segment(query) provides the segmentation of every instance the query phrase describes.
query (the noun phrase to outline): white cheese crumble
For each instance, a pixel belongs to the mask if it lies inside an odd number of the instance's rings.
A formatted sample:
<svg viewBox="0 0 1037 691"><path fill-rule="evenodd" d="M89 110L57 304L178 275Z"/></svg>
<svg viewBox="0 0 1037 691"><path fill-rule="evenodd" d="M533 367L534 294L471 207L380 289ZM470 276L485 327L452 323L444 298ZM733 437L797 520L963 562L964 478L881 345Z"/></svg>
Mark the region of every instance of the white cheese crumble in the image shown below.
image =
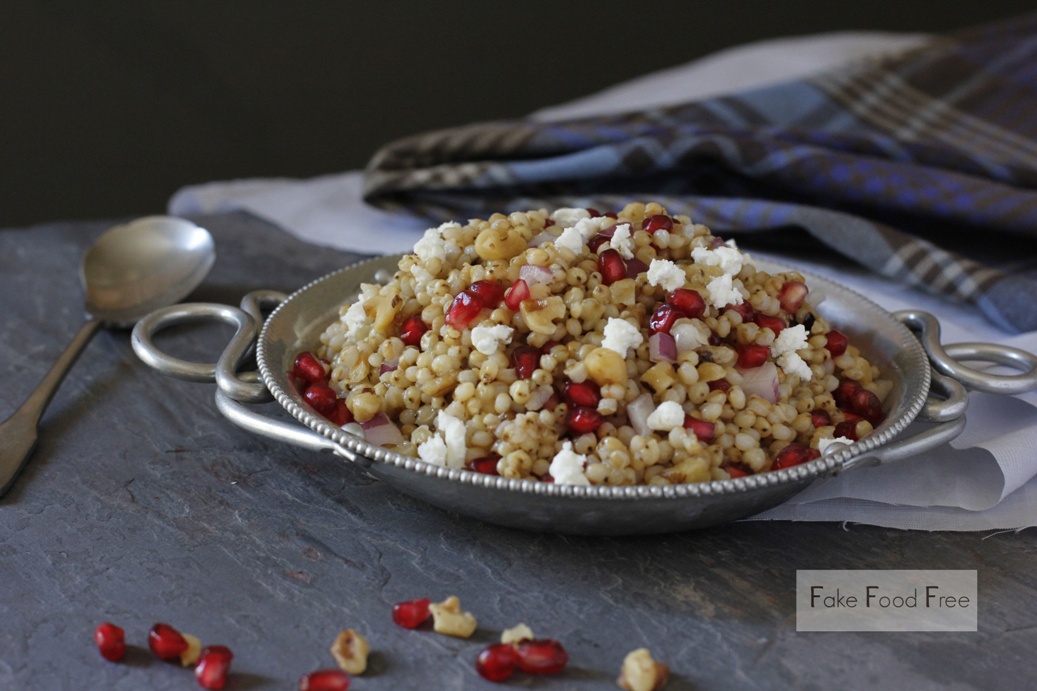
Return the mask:
<svg viewBox="0 0 1037 691"><path fill-rule="evenodd" d="M783 329L776 339L771 348L771 353L775 358L778 366L788 374L795 374L805 381L810 379L813 375L808 364L798 355L797 351L808 347L806 330L804 325L798 325Z"/></svg>
<svg viewBox="0 0 1037 691"><path fill-rule="evenodd" d="M554 242L556 248L567 248L575 254L579 254L582 250L584 243L584 239L580 231L577 227L567 227Z"/></svg>
<svg viewBox="0 0 1037 691"><path fill-rule="evenodd" d="M673 401L664 401L647 417L647 424L650 429L660 431L668 431L683 425L685 415L681 405Z"/></svg>
<svg viewBox="0 0 1037 691"><path fill-rule="evenodd" d="M426 263L435 258L442 260L446 260L447 256L447 243L444 243L442 234L445 229L453 227L461 227L459 223L455 222L448 222L436 227L427 229L420 240L415 243L414 252L422 262Z"/></svg>
<svg viewBox="0 0 1037 691"><path fill-rule="evenodd" d="M572 441L565 441L562 450L555 455L549 466L549 472L556 484L590 485L590 481L584 474L584 467L587 460L586 456L573 452Z"/></svg>
<svg viewBox="0 0 1037 691"><path fill-rule="evenodd" d="M603 330L602 347L615 351L625 358L629 348L637 348L644 340L643 336L638 328L622 318L610 317Z"/></svg>
<svg viewBox="0 0 1037 691"><path fill-rule="evenodd" d="M842 436L834 438L822 438L818 439L818 449L821 454L824 455L827 449L834 444L841 444L850 445L854 443L852 440Z"/></svg>
<svg viewBox="0 0 1037 691"><path fill-rule="evenodd" d="M712 250L701 247L692 248L692 257L696 263L708 266L718 266L726 274L737 276L746 264L752 265L750 259L735 247L731 246L721 246Z"/></svg>
<svg viewBox="0 0 1037 691"><path fill-rule="evenodd" d="M429 463L455 469L459 469L464 467L466 452L465 425L463 421L440 409L437 417L436 424L437 430L435 434L418 446L418 453L420 458Z"/></svg>
<svg viewBox="0 0 1037 691"><path fill-rule="evenodd" d="M724 307L729 304L737 305L742 303L744 299L738 288L742 285L740 280L734 279L731 274L724 274L711 280L706 287L708 294L709 302L715 307L719 309Z"/></svg>
<svg viewBox="0 0 1037 691"><path fill-rule="evenodd" d="M633 258L633 245L631 237L631 227L629 223L624 223L617 226L611 239L610 238L609 246L614 249L625 259L629 259Z"/></svg>
<svg viewBox="0 0 1037 691"><path fill-rule="evenodd" d="M502 344L506 344L510 342L513 332L513 328L502 324L491 326L477 326L472 329L471 337L473 347L481 353L488 355L492 355L497 352Z"/></svg>
<svg viewBox="0 0 1037 691"><path fill-rule="evenodd" d="M346 334L347 338L355 338L359 337L362 329L367 325L368 319L366 312L364 308L362 299L359 299L351 305L343 316L342 321L347 330Z"/></svg>
<svg viewBox="0 0 1037 691"><path fill-rule="evenodd" d="M649 283L654 286L659 286L668 291L672 291L684 286L687 277L683 269L682 269L673 262L668 260L652 259L647 274L647 278Z"/></svg>
<svg viewBox="0 0 1037 691"><path fill-rule="evenodd" d="M590 214L586 209L580 208L559 208L552 213L551 217L557 224L563 228L567 228L573 226L581 219L589 218Z"/></svg>
<svg viewBox="0 0 1037 691"><path fill-rule="evenodd" d="M426 462L433 465L443 466L447 466L447 449L445 441L439 436L432 436L418 446L418 454L421 459Z"/></svg>

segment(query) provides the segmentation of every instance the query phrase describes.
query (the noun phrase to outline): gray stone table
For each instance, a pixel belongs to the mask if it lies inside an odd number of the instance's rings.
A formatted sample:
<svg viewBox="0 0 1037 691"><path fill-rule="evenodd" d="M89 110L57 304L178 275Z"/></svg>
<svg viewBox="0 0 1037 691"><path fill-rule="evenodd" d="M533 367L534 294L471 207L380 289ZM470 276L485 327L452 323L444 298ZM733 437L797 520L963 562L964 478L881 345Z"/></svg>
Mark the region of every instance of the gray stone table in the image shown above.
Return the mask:
<svg viewBox="0 0 1037 691"><path fill-rule="evenodd" d="M671 689L839 689L846 688L1017 689L1037 687L1033 653L1037 645L1037 545L1032 532L985 534L921 533L834 524L742 522L708 530L646 538L578 538L505 529L466 520L402 495L331 455L309 453L250 435L220 417L213 402L214 386L170 380L148 369L134 356L126 331L104 331L88 348L44 416L39 447L14 489L0 501L0 689L197 689L190 671L152 659L146 648L147 630L160 620L235 651L230 689L291 689L303 672L334 665L327 650L338 631L349 626L365 633L375 650L369 672L353 681L354 690L498 688L477 676L472 663L480 649L518 621L565 643L571 665L558 677L515 676L503 688L611 689L624 654L643 645L672 667ZM83 251L110 223L74 222L0 231L0 419L15 409L44 374L82 321L82 300L76 271ZM907 569L977 569L979 581L978 633L796 633L795 588L797 569ZM198 218L216 237L219 256L213 274L191 299L235 304L249 290L265 287L289 292L357 257L314 248L246 215ZM480 619L477 633L468 641L398 628L389 620L392 603L420 597L442 599L454 593ZM105 662L91 643L92 628L105 619L125 627L131 648L124 663ZM176 346L184 356L210 356L228 335L215 326Z"/></svg>

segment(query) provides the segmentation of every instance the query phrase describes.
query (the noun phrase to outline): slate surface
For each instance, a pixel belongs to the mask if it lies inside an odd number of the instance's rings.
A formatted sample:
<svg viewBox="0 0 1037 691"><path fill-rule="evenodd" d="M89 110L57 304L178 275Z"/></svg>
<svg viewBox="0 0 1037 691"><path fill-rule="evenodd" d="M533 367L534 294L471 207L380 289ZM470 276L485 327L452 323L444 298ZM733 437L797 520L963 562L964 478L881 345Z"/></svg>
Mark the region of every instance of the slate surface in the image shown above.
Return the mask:
<svg viewBox="0 0 1037 691"><path fill-rule="evenodd" d="M290 689L302 672L334 665L327 649L340 629L352 627L367 635L375 652L368 674L354 680L353 689L497 689L477 676L472 663L481 648L519 621L567 646L571 665L559 678L516 676L505 686L550 689L611 688L625 653L644 645L674 670L668 689L900 688L947 689L1027 688L1037 683L1031 659L1037 643L1037 547L1033 533L933 534L831 524L741 523L695 532L646 538L576 538L499 528L461 519L400 494L329 455L309 453L247 434L220 417L213 402L214 386L170 380L148 369L133 354L126 331L102 331L73 370L43 419L39 448L15 487L0 503L0 689L197 689L190 671L153 660L146 650L146 633L159 620L236 651L230 689ZM82 295L76 275L81 253L110 223L76 222L0 231L0 419L13 412L35 385L82 322ZM796 633L795 624L796 569L904 569L976 569L980 580L978 633ZM357 257L310 247L246 215L198 218L215 235L219 257L211 277L190 299L234 304L253 288L291 291ZM389 621L392 603L417 597L444 598L453 593L479 618L479 630L469 641L398 628ZM124 664L102 661L91 642L92 628L105 619L125 627L131 648ZM191 343L169 343L179 354L212 360L226 333L219 329L191 331Z"/></svg>

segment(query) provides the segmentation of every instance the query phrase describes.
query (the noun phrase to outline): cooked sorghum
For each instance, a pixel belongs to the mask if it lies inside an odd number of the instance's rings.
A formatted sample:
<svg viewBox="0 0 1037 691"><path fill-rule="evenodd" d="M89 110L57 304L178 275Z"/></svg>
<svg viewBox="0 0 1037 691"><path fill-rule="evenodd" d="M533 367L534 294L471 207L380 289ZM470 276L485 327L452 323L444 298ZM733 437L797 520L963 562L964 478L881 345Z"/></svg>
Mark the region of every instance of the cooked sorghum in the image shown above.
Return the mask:
<svg viewBox="0 0 1037 691"><path fill-rule="evenodd" d="M597 485L674 484L726 479L790 466L815 458L831 440L853 441L867 435L879 421L891 383L811 307L803 277L794 271L772 275L756 269L750 257L685 216L670 216L660 205L635 203L612 215L584 209L537 210L429 228L386 285L364 284L320 338L329 384L344 398L349 416L364 425L387 417L403 436L393 449L431 463L514 478Z"/></svg>

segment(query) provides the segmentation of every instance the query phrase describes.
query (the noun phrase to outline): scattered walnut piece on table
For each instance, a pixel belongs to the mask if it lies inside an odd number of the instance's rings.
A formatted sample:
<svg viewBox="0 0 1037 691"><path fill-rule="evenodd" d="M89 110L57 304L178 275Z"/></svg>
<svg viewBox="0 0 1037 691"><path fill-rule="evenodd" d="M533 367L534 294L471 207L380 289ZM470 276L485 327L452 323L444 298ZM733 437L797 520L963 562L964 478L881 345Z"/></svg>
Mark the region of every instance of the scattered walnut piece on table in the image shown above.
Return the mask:
<svg viewBox="0 0 1037 691"><path fill-rule="evenodd" d="M353 629L346 629L339 633L331 648L331 653L339 667L344 671L355 676L363 674L366 669L370 649L369 644L365 637Z"/></svg>
<svg viewBox="0 0 1037 691"><path fill-rule="evenodd" d="M477 619L469 612L461 611L459 597L451 596L442 602L428 605L434 619L433 628L436 632L460 638L469 638L477 628Z"/></svg>
<svg viewBox="0 0 1037 691"><path fill-rule="evenodd" d="M669 670L668 666L653 659L649 650L645 648L639 648L629 653L624 659L619 677L617 682L619 686L627 691L656 691L664 686L669 676Z"/></svg>

